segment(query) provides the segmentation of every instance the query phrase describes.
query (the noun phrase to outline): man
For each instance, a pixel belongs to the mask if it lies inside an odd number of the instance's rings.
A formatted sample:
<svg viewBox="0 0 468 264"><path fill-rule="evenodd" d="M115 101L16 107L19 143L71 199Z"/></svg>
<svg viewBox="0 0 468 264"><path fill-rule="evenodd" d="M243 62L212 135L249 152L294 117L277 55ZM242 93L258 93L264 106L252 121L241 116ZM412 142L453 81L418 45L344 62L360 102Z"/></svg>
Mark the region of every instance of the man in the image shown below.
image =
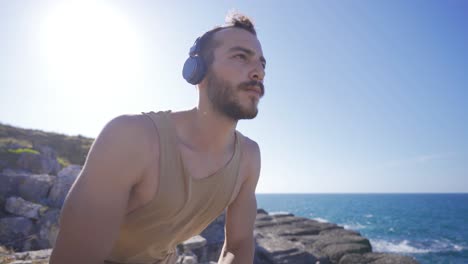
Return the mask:
<svg viewBox="0 0 468 264"><path fill-rule="evenodd" d="M184 67L183 77L193 84L198 84L199 94L199 106L191 110L179 112L163 112L120 116L109 122L94 142L82 171L67 196L60 219L60 231L50 260L50 264L99 263L176 263L175 245L199 233L226 208L225 240L219 263L252 263L254 254L253 228L256 215L255 189L258 181L260 169L260 152L257 143L239 133L235 128L239 119L253 119L258 113L257 105L264 92L265 60L253 25L247 17L234 13L227 24L207 32L197 40Z"/></svg>

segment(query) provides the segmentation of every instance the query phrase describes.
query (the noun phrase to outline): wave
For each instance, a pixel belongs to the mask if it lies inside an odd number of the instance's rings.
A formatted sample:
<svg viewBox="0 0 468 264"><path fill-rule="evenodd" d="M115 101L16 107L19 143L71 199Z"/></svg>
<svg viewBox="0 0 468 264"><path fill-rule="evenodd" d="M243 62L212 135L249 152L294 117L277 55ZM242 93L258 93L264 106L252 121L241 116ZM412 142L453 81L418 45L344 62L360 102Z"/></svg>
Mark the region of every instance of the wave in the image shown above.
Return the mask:
<svg viewBox="0 0 468 264"><path fill-rule="evenodd" d="M358 230L365 229L366 227L365 225L358 223L352 223L348 224L342 224L342 225L345 229L352 230Z"/></svg>
<svg viewBox="0 0 468 264"><path fill-rule="evenodd" d="M371 239L370 241L374 252L382 252L399 253L422 254L433 252L459 252L465 250L466 248L460 245L447 241L435 240L431 241L425 245L412 242L405 240L398 242L392 242L384 240L375 240Z"/></svg>
<svg viewBox="0 0 468 264"><path fill-rule="evenodd" d="M322 223L328 223L329 221L328 220L323 218L317 217L318 218L314 218L312 219Z"/></svg>
<svg viewBox="0 0 468 264"><path fill-rule="evenodd" d="M269 212L269 215L279 216L280 215L288 215L292 213L285 211L272 211L274 212Z"/></svg>

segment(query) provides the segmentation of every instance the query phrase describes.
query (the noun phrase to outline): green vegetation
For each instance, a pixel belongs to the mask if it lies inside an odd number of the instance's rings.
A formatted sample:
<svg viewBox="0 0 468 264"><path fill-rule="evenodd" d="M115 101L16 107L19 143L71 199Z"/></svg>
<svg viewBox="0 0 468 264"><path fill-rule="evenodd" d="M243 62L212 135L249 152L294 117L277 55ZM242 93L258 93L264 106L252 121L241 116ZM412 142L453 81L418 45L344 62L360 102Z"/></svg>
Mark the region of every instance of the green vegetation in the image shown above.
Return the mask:
<svg viewBox="0 0 468 264"><path fill-rule="evenodd" d="M11 153L18 154L27 153L36 154L40 154L39 151L33 150L35 149L27 148L21 148L17 149L8 149L7 151Z"/></svg>
<svg viewBox="0 0 468 264"><path fill-rule="evenodd" d="M88 152L94 140L94 139L84 137L80 135L76 136L69 136L61 134L29 129L24 129L11 126L0 123L0 163L14 160L22 153L28 153L39 154L38 146L47 146L52 148L57 153L58 161L63 167L73 164L83 165L85 161Z"/></svg>

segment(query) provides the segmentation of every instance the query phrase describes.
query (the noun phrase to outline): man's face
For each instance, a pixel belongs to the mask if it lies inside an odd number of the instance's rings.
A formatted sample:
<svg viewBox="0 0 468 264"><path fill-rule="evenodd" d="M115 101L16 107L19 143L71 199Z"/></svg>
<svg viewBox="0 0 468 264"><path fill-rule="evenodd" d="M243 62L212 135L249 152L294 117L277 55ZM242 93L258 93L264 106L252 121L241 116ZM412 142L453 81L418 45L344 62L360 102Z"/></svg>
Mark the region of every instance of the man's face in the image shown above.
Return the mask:
<svg viewBox="0 0 468 264"><path fill-rule="evenodd" d="M206 76L207 94L215 110L234 120L255 118L258 112L258 103L260 99L264 94L264 90L263 81L265 73L265 61L260 44L256 36L245 30L234 28L230 28L217 32L213 39L219 43L214 52L214 60Z"/></svg>

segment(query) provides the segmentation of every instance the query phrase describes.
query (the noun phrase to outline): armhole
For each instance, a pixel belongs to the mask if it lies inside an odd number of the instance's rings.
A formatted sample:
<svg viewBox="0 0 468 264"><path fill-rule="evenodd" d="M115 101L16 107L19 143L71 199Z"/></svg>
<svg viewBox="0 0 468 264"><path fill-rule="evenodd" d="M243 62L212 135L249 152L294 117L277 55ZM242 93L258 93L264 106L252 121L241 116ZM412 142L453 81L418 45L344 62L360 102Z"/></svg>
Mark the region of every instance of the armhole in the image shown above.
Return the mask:
<svg viewBox="0 0 468 264"><path fill-rule="evenodd" d="M234 201L236 197L239 193L242 187L243 182L240 181L241 176L240 175L241 171L242 159L245 154L244 153L244 149L245 149L242 144L243 144L244 140L245 140L243 136L240 132L236 130L236 138L239 142L235 144L239 144L239 149L238 147L239 155L239 166L238 171L236 177L234 188L233 190L227 206L230 206ZM239 188L238 190L236 189L239 184Z"/></svg>
<svg viewBox="0 0 468 264"><path fill-rule="evenodd" d="M161 170L161 144L159 128L158 128L156 119L155 117L156 113L154 112L147 112L149 113L142 112L142 115L146 117L152 123L153 131L152 136L150 136L150 141L152 145L152 153L151 153L153 157L151 158L152 162L157 162L157 174L158 176L156 184L157 188L154 198L157 196L160 184ZM157 147L156 144L156 139L157 141Z"/></svg>

